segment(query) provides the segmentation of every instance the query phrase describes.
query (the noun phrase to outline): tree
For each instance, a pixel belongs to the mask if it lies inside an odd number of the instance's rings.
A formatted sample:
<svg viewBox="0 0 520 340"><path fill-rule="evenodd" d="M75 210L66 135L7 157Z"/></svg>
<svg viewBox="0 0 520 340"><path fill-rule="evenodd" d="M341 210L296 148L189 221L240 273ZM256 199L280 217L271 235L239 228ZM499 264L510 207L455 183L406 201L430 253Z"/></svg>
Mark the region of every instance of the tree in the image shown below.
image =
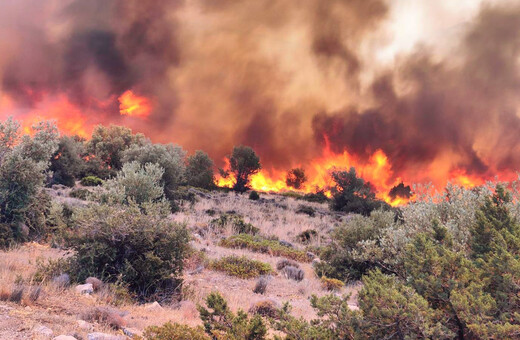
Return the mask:
<svg viewBox="0 0 520 340"><path fill-rule="evenodd" d="M290 170L287 174L286 178L286 182L287 186L292 187L295 189L300 189L307 179L305 172L303 168L295 168Z"/></svg>
<svg viewBox="0 0 520 340"><path fill-rule="evenodd" d="M369 216L372 210L379 208L388 208L388 205L384 202L376 199L375 194L370 183L365 181L361 178L357 177L355 168L351 167L349 171L333 171L331 175L332 178L335 183L331 190L332 194L331 209L338 211L351 212Z"/></svg>
<svg viewBox="0 0 520 340"><path fill-rule="evenodd" d="M96 158L101 161L101 166L112 171L121 169L123 163L122 160L122 156L124 151L134 145L143 145L145 141L144 135L140 134L133 134L131 129L121 126L111 125L107 127L99 125L95 127L90 140L87 144L88 151Z"/></svg>
<svg viewBox="0 0 520 340"><path fill-rule="evenodd" d="M176 192L184 181L186 168L185 161L186 152L180 146L172 144L153 144L148 142L141 145L136 144L132 146L125 151L122 158L123 163L133 162L137 162L142 165L149 163L153 163L158 165L164 170L162 178L165 196L172 204L177 197Z"/></svg>
<svg viewBox="0 0 520 340"><path fill-rule="evenodd" d="M239 192L243 192L248 189L249 181L250 176L257 173L261 168L260 159L251 147L240 145L242 146L235 146L231 155L228 157L230 165L230 171L234 174L235 178L235 182L233 189Z"/></svg>
<svg viewBox="0 0 520 340"><path fill-rule="evenodd" d="M84 144L78 137L62 136L59 140L58 148L51 158L50 170L52 171L52 175L51 184L62 184L66 186L73 187L76 179L79 179L80 175L84 169L85 163L81 156L85 151Z"/></svg>
<svg viewBox="0 0 520 340"><path fill-rule="evenodd" d="M214 164L210 157L204 152L198 149L195 154L188 157L187 161L186 174L186 178L188 185L192 186L206 189L210 189L215 186L214 181L214 175L213 168Z"/></svg>

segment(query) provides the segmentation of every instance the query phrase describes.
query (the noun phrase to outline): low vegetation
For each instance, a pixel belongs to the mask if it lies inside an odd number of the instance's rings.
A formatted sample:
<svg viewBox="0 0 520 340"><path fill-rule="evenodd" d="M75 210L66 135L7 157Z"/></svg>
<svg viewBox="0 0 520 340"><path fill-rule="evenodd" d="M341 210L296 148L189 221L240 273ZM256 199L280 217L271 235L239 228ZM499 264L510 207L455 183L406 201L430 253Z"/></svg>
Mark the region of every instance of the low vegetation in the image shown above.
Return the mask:
<svg viewBox="0 0 520 340"><path fill-rule="evenodd" d="M260 261L252 260L245 256L238 257L240 256L231 255L215 260L210 263L210 267L211 269L223 272L229 275L244 279L254 278L263 275L271 274L273 271L270 265L266 263Z"/></svg>
<svg viewBox="0 0 520 340"><path fill-rule="evenodd" d="M310 260L304 251L300 250L281 244L280 241L267 239L261 236L255 236L247 234L240 234L238 235L234 235L220 241L219 245L228 248L235 248L248 249L255 252L267 253L273 256L279 256L298 261L309 262Z"/></svg>

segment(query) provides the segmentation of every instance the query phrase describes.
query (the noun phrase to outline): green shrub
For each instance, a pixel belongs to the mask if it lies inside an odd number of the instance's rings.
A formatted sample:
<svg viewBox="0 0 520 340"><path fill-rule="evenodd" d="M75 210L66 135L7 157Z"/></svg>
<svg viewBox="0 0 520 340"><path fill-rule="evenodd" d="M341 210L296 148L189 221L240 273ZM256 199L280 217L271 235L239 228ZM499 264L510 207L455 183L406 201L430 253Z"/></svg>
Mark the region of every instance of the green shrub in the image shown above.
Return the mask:
<svg viewBox="0 0 520 340"><path fill-rule="evenodd" d="M205 334L204 328L200 327L192 327L175 323L169 322L161 326L152 326L145 329L143 336L145 340L210 340L211 338Z"/></svg>
<svg viewBox="0 0 520 340"><path fill-rule="evenodd" d="M329 197L326 195L324 190L318 190L317 192L313 193L308 193L299 198L305 201L317 203L325 203L330 201Z"/></svg>
<svg viewBox="0 0 520 340"><path fill-rule="evenodd" d="M256 315L251 318L244 312L240 310L235 314L231 311L223 297L217 292L213 292L207 296L205 300L207 307L202 306L198 306L200 317L203 322L206 333L213 339L232 340L264 340L267 333L267 328L259 315Z"/></svg>
<svg viewBox="0 0 520 340"><path fill-rule="evenodd" d="M262 237L245 234L240 234L238 235L234 235L220 241L219 245L228 248L235 248L248 249L255 252L266 253L276 256L285 257L297 261L308 262L310 261L305 252L280 244L280 242L275 240L270 240Z"/></svg>
<svg viewBox="0 0 520 340"><path fill-rule="evenodd" d="M249 197L250 200L254 200L255 201L260 199L260 196L257 191L254 190L250 192Z"/></svg>
<svg viewBox="0 0 520 340"><path fill-rule="evenodd" d="M94 176L85 176L87 177L83 177L80 182L82 186L99 186L103 184L103 180L98 177Z"/></svg>
<svg viewBox="0 0 520 340"><path fill-rule="evenodd" d="M344 282L340 280L332 278L328 278L324 276L320 279L322 287L323 288L330 291L340 290L344 285Z"/></svg>
<svg viewBox="0 0 520 340"><path fill-rule="evenodd" d="M214 180L214 175L213 170L214 164L210 157L204 152L200 150L197 150L194 155L189 156L187 160L186 173L186 178L188 185L195 187L206 189L211 189L215 187Z"/></svg>
<svg viewBox="0 0 520 340"><path fill-rule="evenodd" d="M231 276L235 276L244 279L252 278L272 273L273 271L270 265L266 263L250 259L245 256L240 257L234 255L230 256L222 257L221 259L213 261L209 264L211 269L224 272Z"/></svg>
<svg viewBox="0 0 520 340"><path fill-rule="evenodd" d="M77 212L73 218L77 227L72 233L68 241L69 248L75 251L75 255L71 259L71 264L74 271L71 276L80 282L90 276L98 277L106 282L120 282L128 285L129 289L143 299L156 294L167 296L180 285L179 277L183 268L183 261L188 249L189 236L185 226L173 223L167 219L167 212L162 205L148 204L141 206L132 203L128 206L92 205Z"/></svg>
<svg viewBox="0 0 520 340"><path fill-rule="evenodd" d="M243 217L235 213L228 213L221 214L218 218L213 219L210 223L213 226L219 231L223 231L228 224L232 227L234 233L241 234L250 234L254 235L258 234L260 230L256 227L255 227L250 223L246 223L243 218Z"/></svg>
<svg viewBox="0 0 520 340"><path fill-rule="evenodd" d="M318 236L318 232L316 230L312 229L307 229L309 230L306 230L297 235L297 238L299 242L306 244L310 242L311 240L312 239L317 237Z"/></svg>

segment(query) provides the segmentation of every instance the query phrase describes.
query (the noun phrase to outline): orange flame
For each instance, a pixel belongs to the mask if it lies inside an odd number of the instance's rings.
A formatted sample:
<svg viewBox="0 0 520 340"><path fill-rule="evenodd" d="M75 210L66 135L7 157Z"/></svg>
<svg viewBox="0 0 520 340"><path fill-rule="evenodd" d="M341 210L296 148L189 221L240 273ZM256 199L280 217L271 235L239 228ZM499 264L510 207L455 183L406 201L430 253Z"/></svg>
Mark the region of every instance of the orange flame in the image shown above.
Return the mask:
<svg viewBox="0 0 520 340"><path fill-rule="evenodd" d="M150 100L145 97L139 96L135 94L130 90L126 90L118 99L120 104L119 106L121 115L133 116L134 117L144 118L148 117L152 110L152 106Z"/></svg>

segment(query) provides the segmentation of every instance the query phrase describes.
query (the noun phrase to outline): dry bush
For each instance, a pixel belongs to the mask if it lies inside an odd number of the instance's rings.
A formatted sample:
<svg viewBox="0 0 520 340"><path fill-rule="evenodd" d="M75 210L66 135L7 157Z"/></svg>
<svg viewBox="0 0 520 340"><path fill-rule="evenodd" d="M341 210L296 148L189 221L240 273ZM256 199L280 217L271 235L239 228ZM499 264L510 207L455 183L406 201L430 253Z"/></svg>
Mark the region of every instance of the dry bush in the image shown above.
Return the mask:
<svg viewBox="0 0 520 340"><path fill-rule="evenodd" d="M264 294L267 288L269 280L268 277L264 276L261 276L257 281L253 290L254 293L259 294Z"/></svg>
<svg viewBox="0 0 520 340"><path fill-rule="evenodd" d="M125 326L126 322L117 310L111 308L105 307L95 307L90 309L81 315L81 319L87 321L92 322L96 322L102 325L108 326L115 329L119 329Z"/></svg>
<svg viewBox="0 0 520 340"><path fill-rule="evenodd" d="M304 277L304 273L302 269L295 267L291 266L287 266L282 269L282 272L287 279L289 279L297 281L302 281Z"/></svg>
<svg viewBox="0 0 520 340"><path fill-rule="evenodd" d="M277 262L276 266L277 270L281 270L288 266L293 266L291 267L299 268L300 267L298 263L294 261L287 259L281 259L281 260Z"/></svg>
<svg viewBox="0 0 520 340"><path fill-rule="evenodd" d="M272 318L276 318L278 315L278 309L275 302L271 300L263 300L253 304L250 308L248 312L251 314L256 315L260 315L266 317Z"/></svg>
<svg viewBox="0 0 520 340"><path fill-rule="evenodd" d="M328 278L324 276L321 278L322 288L329 291L335 291L339 290L344 286L344 282L340 280L332 278Z"/></svg>

